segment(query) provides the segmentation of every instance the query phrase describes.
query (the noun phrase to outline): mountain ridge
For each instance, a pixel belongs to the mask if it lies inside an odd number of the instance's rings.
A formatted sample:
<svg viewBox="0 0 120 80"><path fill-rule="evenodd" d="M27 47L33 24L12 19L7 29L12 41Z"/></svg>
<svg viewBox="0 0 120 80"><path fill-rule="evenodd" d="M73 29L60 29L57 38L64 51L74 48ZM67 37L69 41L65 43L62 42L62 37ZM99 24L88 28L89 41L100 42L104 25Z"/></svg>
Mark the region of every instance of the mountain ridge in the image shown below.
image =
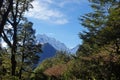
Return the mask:
<svg viewBox="0 0 120 80"><path fill-rule="evenodd" d="M38 34L36 37L37 43L43 44L42 45L42 53L38 56L40 56L39 62L41 62L46 59L49 58L54 57L57 51L61 51L72 54L75 54L78 48L78 45L75 47L71 49L67 48L65 44L63 43L62 43L54 38L48 37L47 35L43 34L44 35Z"/></svg>
<svg viewBox="0 0 120 80"><path fill-rule="evenodd" d="M62 43L54 38L50 37L46 36L48 35L42 34L38 34L36 37L38 43L45 44L43 43L48 43L52 45L56 50L61 51L67 51L68 49L64 43Z"/></svg>

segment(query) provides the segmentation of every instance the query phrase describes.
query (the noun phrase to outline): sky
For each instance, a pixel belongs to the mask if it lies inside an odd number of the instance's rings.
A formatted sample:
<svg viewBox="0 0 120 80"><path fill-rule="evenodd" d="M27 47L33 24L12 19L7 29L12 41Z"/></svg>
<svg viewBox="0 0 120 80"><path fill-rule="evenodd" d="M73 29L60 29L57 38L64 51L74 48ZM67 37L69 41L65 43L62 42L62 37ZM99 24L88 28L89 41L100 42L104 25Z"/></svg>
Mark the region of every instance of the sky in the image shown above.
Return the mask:
<svg viewBox="0 0 120 80"><path fill-rule="evenodd" d="M78 34L84 30L85 30L83 26L82 27L79 20L80 16L84 15L86 13L90 12L90 9L89 4L87 0L36 0L32 2L32 4L34 8L30 9L29 11L25 13L25 15L28 19L30 21L34 23L33 27L36 31L36 35L39 34L46 34L47 36L55 38L57 40L58 40L63 43L69 48L72 48L76 46L77 45L82 43L82 40L80 39Z"/></svg>

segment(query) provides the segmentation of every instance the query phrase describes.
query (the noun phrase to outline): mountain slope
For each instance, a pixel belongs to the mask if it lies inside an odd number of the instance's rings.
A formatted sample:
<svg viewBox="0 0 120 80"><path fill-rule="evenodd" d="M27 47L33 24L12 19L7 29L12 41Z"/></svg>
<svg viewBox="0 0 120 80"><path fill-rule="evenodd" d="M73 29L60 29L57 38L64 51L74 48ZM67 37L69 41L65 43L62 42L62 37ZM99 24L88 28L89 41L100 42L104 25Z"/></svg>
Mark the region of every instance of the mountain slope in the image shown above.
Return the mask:
<svg viewBox="0 0 120 80"><path fill-rule="evenodd" d="M43 52L39 55L40 57L39 62L40 62L46 59L54 56L57 50L52 46L48 43L46 43L42 46L42 50Z"/></svg>
<svg viewBox="0 0 120 80"><path fill-rule="evenodd" d="M44 51L40 54L39 55L40 57L39 62L41 62L46 59L49 58L54 57L57 51L65 51L72 54L75 54L79 47L78 44L75 48L71 49L68 48L64 45L66 44L64 44L59 41L58 41L54 38L49 37L44 34L45 35L40 35L39 33L36 37L37 42L41 44L42 44L42 51Z"/></svg>
<svg viewBox="0 0 120 80"><path fill-rule="evenodd" d="M79 48L79 45L77 45L77 46L69 50L69 53L74 54L76 53Z"/></svg>
<svg viewBox="0 0 120 80"><path fill-rule="evenodd" d="M60 42L61 41L58 41L54 38L49 37L44 34L43 35L39 34L36 36L37 42L44 44L44 43L48 43L53 46L56 50L61 51L67 51L68 49L65 44Z"/></svg>

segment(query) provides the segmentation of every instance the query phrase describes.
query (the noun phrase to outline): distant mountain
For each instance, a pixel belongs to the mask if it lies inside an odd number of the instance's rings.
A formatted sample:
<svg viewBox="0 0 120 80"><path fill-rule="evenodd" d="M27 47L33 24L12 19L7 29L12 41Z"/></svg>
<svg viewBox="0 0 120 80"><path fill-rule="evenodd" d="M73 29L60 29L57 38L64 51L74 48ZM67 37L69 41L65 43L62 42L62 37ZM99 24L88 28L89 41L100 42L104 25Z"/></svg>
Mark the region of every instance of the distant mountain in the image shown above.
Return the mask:
<svg viewBox="0 0 120 80"><path fill-rule="evenodd" d="M43 51L40 55L39 53L40 57L39 62L40 62L46 59L54 56L57 50L51 45L49 43L45 43L44 45L43 43L42 50Z"/></svg>
<svg viewBox="0 0 120 80"><path fill-rule="evenodd" d="M61 51L68 51L68 49L65 44L60 42L61 41L58 41L54 38L49 37L44 34L43 35L39 34L36 36L37 41L42 44L47 43L48 43L53 46L56 50Z"/></svg>
<svg viewBox="0 0 120 80"><path fill-rule="evenodd" d="M54 55L55 57L56 52L59 51L65 51L72 54L75 54L78 49L79 46L74 47L76 48L71 49L67 48L65 44L60 42L61 41L58 41L54 38L49 37L44 34L43 35L39 34L36 36L36 38L37 42L41 44L42 44L42 51L44 51L40 54L39 55L40 57L39 62L41 62L46 59L49 58L53 57Z"/></svg>
<svg viewBox="0 0 120 80"><path fill-rule="evenodd" d="M77 45L77 46L69 50L69 53L74 54L76 53L79 48L79 45Z"/></svg>
<svg viewBox="0 0 120 80"><path fill-rule="evenodd" d="M59 51L66 51L69 49L64 45L66 44L64 44L59 41L58 41L54 38L49 37L44 34L42 35L38 34L36 37L37 42L41 44L42 44L42 53L38 55L40 56L39 62L41 62L46 59L49 58L53 57L54 55L55 57L56 52Z"/></svg>

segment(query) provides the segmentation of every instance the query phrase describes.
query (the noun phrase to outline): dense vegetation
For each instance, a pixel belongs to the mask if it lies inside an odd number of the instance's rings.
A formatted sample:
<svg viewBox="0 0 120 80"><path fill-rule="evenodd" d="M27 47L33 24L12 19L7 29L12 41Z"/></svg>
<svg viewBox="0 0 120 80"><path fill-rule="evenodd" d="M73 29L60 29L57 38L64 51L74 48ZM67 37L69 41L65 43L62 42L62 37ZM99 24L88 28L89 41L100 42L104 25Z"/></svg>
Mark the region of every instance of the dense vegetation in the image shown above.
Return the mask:
<svg viewBox="0 0 120 80"><path fill-rule="evenodd" d="M77 79L84 80L118 80L120 79L119 75L120 75L119 71L120 69L120 22L120 1L118 0L89 0L90 4L91 2L91 7L93 10L93 12L88 13L84 15L79 18L81 23L87 30L80 33L80 37L83 41L83 42L80 46L78 52L77 51L76 55L65 55L59 54L59 56L46 60L35 69L35 71L37 74L32 75L32 78L35 78L35 80L39 79L60 80L79 80ZM66 56L66 60L65 58ZM60 62L59 60L60 58ZM57 64L56 62L57 60Z"/></svg>
<svg viewBox="0 0 120 80"><path fill-rule="evenodd" d="M31 0L0 0L0 39L1 39L0 41L5 40L3 41L7 43L7 47L6 48L2 48L0 45L0 80L7 80L24 79L31 79L29 78L31 71L32 73L33 67L37 62L39 58L38 53L41 52L41 46L40 44L36 44L35 35L35 31L32 27L33 23L27 20L24 16L25 11L28 11L29 8L32 8L31 2L33 1Z"/></svg>
<svg viewBox="0 0 120 80"><path fill-rule="evenodd" d="M36 55L41 51L41 46L40 44L36 44L35 39L35 31L32 27L33 23L27 20L24 16L24 12L28 10L28 9L32 7L31 4L32 0L0 0L0 12L2 12L0 15L0 38L4 40L7 43L8 47L4 48L3 49L0 45L0 80L22 80L55 80L79 80L77 79L84 80L120 80L120 48L120 1L118 0L88 0L91 4L91 9L92 7L93 11L82 16L79 19L81 23L87 30L80 33L80 37L83 41L83 42L79 47L79 49L75 55L69 55L65 52L57 52L57 55L54 57L43 61L38 67L34 69L34 66L37 62L39 58L40 57ZM9 25L11 28L6 27ZM7 15L4 17L2 16Z"/></svg>

